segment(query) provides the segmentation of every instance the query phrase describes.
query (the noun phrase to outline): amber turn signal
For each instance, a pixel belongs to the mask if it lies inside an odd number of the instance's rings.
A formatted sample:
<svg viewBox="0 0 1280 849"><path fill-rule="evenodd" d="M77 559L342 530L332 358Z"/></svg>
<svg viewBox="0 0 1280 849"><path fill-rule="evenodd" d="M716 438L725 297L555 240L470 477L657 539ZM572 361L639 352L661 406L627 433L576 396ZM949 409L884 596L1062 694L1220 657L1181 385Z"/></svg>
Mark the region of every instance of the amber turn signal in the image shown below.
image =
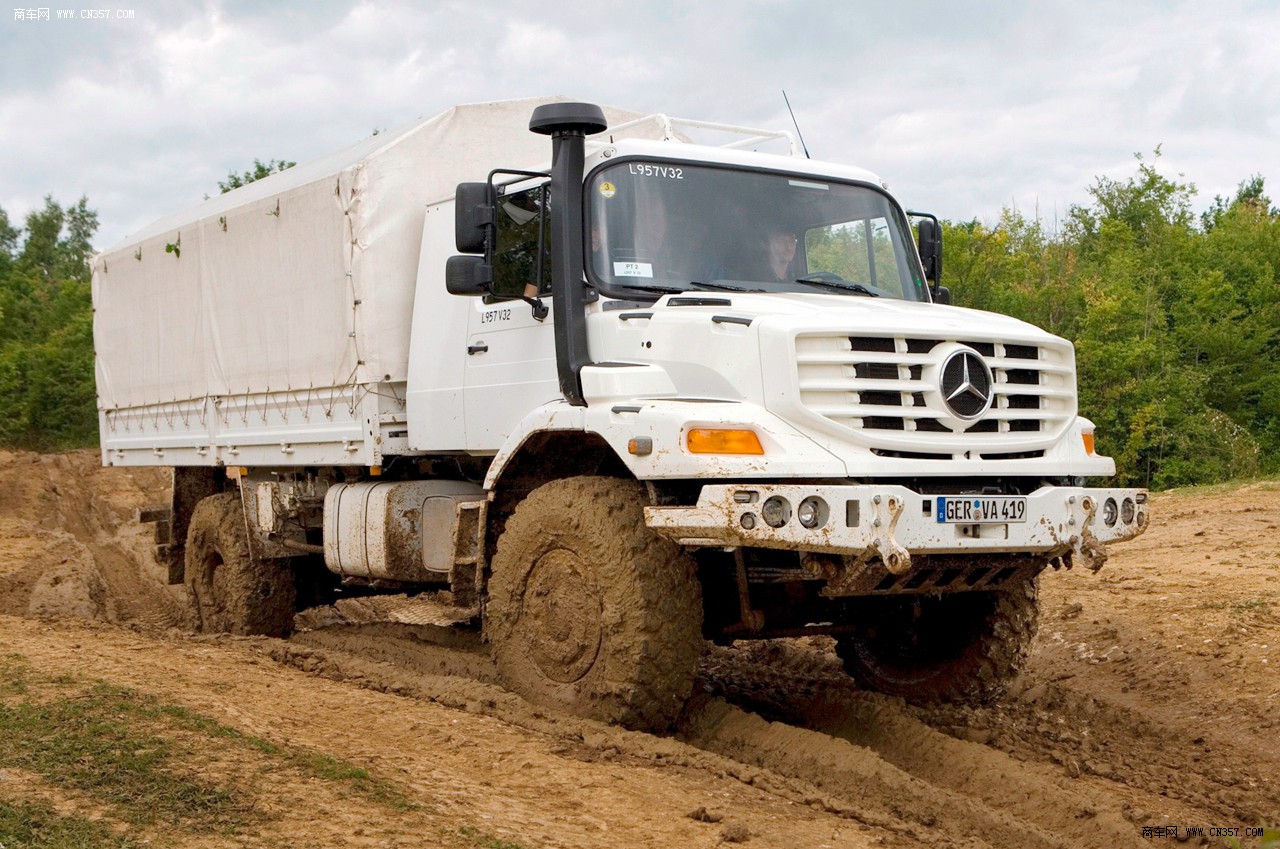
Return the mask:
<svg viewBox="0 0 1280 849"><path fill-rule="evenodd" d="M688 450L692 453L707 454L763 455L765 452L758 437L754 431L743 429L722 429L696 428L689 431L687 437Z"/></svg>
<svg viewBox="0 0 1280 849"><path fill-rule="evenodd" d="M1094 435L1092 432L1083 432L1082 437L1084 447L1087 453L1091 455L1095 454Z"/></svg>

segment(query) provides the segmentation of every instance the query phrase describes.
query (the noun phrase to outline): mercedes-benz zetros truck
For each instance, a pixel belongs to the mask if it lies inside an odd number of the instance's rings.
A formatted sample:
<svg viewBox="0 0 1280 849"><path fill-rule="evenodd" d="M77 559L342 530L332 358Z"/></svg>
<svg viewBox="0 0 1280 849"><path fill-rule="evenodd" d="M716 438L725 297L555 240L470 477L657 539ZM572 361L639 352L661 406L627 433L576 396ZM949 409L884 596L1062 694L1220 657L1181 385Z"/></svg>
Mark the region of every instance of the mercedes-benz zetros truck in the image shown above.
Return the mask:
<svg viewBox="0 0 1280 849"><path fill-rule="evenodd" d="M1136 537L1149 521L1145 491L1085 485L1114 473L1113 460L1095 453L1094 425L1078 414L1072 344L1013 318L947 305L937 220L909 215L871 172L798 156L787 133L631 114L556 99L467 105L261 180L159 221L93 260L95 343L103 463L173 467L173 501L156 528L171 581L189 587L192 625L202 630L285 635L297 607L322 601L331 586L436 593L482 627L505 684L532 700L638 728L668 725L690 694L704 642L829 634L847 670L861 685L919 700L988 698L1000 692L1025 659L1035 629L1038 579L1046 569L1101 567L1107 544Z"/></svg>

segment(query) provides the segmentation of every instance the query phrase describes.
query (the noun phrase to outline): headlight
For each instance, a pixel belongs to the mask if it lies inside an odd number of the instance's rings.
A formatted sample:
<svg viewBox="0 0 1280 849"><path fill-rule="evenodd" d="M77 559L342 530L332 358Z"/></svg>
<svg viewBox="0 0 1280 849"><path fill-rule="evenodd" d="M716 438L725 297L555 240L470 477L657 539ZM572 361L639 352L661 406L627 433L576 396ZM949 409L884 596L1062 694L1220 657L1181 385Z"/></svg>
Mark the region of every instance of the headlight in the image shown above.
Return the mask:
<svg viewBox="0 0 1280 849"><path fill-rule="evenodd" d="M788 522L791 516L791 506L787 500L779 496L772 496L763 503L761 513L766 523L773 528L780 528Z"/></svg>
<svg viewBox="0 0 1280 849"><path fill-rule="evenodd" d="M1114 498L1108 498L1103 506L1102 516L1104 523L1107 527L1113 527L1116 523L1118 515L1118 507Z"/></svg>
<svg viewBox="0 0 1280 849"><path fill-rule="evenodd" d="M810 496L802 501L797 510L797 519L804 528L811 529L824 525L827 517L827 506L824 500L816 496Z"/></svg>
<svg viewBox="0 0 1280 849"><path fill-rule="evenodd" d="M1121 518L1125 524L1129 524L1133 522L1136 508L1133 499L1125 498L1121 507Z"/></svg>

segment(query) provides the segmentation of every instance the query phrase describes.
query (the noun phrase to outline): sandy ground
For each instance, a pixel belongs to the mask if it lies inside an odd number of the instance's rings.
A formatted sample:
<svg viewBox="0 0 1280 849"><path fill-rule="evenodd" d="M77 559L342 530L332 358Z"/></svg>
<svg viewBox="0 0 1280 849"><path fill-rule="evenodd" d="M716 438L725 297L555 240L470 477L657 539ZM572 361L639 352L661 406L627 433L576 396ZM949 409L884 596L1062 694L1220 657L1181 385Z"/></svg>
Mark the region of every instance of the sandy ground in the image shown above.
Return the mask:
<svg viewBox="0 0 1280 849"><path fill-rule="evenodd" d="M714 650L702 668L698 694L668 738L620 730L533 707L497 686L491 661L475 635L422 626L332 623L283 640L198 637L178 631L184 599L150 559L150 527L132 523L134 508L163 501L164 474L153 470L100 469L93 452L49 456L0 452L0 654L21 654L42 673L104 680L191 708L265 741L331 753L399 784L420 808L393 813L287 776L276 778L280 814L257 830L228 837L168 835L160 842L197 846L457 846L460 826L523 847L708 847L736 841L759 847L1061 847L1153 845L1150 827L1240 828L1280 819L1280 483L1155 495L1149 533L1117 551L1103 571L1048 574L1042 580L1042 619L1029 668L1004 700L986 707L921 709L852 687L823 640L779 641ZM0 797L57 792L0 769ZM1227 845L1223 839L1189 838L1190 845Z"/></svg>

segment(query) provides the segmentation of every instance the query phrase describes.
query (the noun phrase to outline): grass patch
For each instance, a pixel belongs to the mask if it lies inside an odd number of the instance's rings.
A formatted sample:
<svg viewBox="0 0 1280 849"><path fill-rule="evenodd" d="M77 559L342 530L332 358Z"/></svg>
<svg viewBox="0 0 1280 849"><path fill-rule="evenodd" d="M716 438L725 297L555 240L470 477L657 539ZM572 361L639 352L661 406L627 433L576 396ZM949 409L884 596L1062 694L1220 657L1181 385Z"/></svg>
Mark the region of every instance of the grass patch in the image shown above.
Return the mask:
<svg viewBox="0 0 1280 849"><path fill-rule="evenodd" d="M1258 844L1258 849L1280 849L1280 828L1267 826L1262 826ZM1242 843L1240 839L1235 837L1231 837L1227 839L1227 846L1231 849L1243 849L1247 844Z"/></svg>
<svg viewBox="0 0 1280 849"><path fill-rule="evenodd" d="M280 747L260 738L250 735L179 706L171 705L156 705L148 709L152 713L168 717L183 729L216 739L227 739L297 767L300 771L327 781L345 784L353 791L371 801L387 805L399 811L416 810L421 807L413 803L392 783L372 775L365 769L328 754Z"/></svg>
<svg viewBox="0 0 1280 849"><path fill-rule="evenodd" d="M419 810L421 806L410 801L399 788L390 782L370 774L367 770L326 754L303 751L295 751L288 754L289 760L305 771L325 780L343 783L356 793L371 801L388 806L399 811Z"/></svg>
<svg viewBox="0 0 1280 849"><path fill-rule="evenodd" d="M0 846L27 849L138 849L139 844L127 837L115 833L104 823L73 816L60 815L47 805L12 802L0 799Z"/></svg>
<svg viewBox="0 0 1280 849"><path fill-rule="evenodd" d="M1240 601L1231 604L1230 609L1234 612L1238 613L1259 612L1265 612L1269 610L1271 602L1268 598L1255 598Z"/></svg>
<svg viewBox="0 0 1280 849"><path fill-rule="evenodd" d="M456 833L468 841L468 845L482 849L528 849L524 845L498 838L472 827L461 827Z"/></svg>
<svg viewBox="0 0 1280 849"><path fill-rule="evenodd" d="M159 704L151 699L147 699L146 711L149 715L168 717L178 728L214 739L228 739L254 749L266 755L281 755L280 748L260 738L242 733L238 730L180 706Z"/></svg>
<svg viewBox="0 0 1280 849"><path fill-rule="evenodd" d="M1203 603L1198 606L1202 609L1221 610L1228 610L1237 615L1244 616L1264 616L1270 614L1275 594L1269 593L1258 597L1231 601L1223 600Z"/></svg>
<svg viewBox="0 0 1280 849"><path fill-rule="evenodd" d="M23 656L16 654L9 654L0 657L0 696L13 695L25 695L28 691L28 685L29 665Z"/></svg>
<svg viewBox="0 0 1280 849"><path fill-rule="evenodd" d="M193 778L177 767L178 756L188 754L173 740L138 726L139 704L123 691L98 684L88 691L40 701L0 705L0 764L36 773L53 785L83 792L105 804L121 821L140 827L159 823L180 824L203 830L233 830L252 816L249 803L232 790Z"/></svg>
<svg viewBox="0 0 1280 849"><path fill-rule="evenodd" d="M1252 478L1244 478L1218 483L1181 486L1161 491L1160 495L1187 496L1200 496L1224 494L1247 488L1251 491L1270 492L1280 490L1280 481L1268 479Z"/></svg>
<svg viewBox="0 0 1280 849"><path fill-rule="evenodd" d="M229 739L266 755L281 759L306 773L324 780L344 784L359 795L371 801L386 805L400 811L417 810L421 807L413 803L394 784L370 774L367 770L331 755L304 750L282 748L260 738L246 734L182 707L171 705L158 705L153 710L170 718L181 728L213 738Z"/></svg>
<svg viewBox="0 0 1280 849"><path fill-rule="evenodd" d="M0 764L37 774L52 785L82 792L103 804L114 818L133 826L178 825L200 832L234 833L246 824L266 819L255 807L252 794L231 781L224 787L197 776L191 762L209 757L208 747L190 741L192 736L250 749L269 759L264 770L291 769L340 785L368 800L402 812L420 809L396 785L332 755L276 745L185 708L106 683L86 683L66 676L50 678L34 673L22 655L0 655ZM26 842L0 842L0 846L27 846Z"/></svg>

